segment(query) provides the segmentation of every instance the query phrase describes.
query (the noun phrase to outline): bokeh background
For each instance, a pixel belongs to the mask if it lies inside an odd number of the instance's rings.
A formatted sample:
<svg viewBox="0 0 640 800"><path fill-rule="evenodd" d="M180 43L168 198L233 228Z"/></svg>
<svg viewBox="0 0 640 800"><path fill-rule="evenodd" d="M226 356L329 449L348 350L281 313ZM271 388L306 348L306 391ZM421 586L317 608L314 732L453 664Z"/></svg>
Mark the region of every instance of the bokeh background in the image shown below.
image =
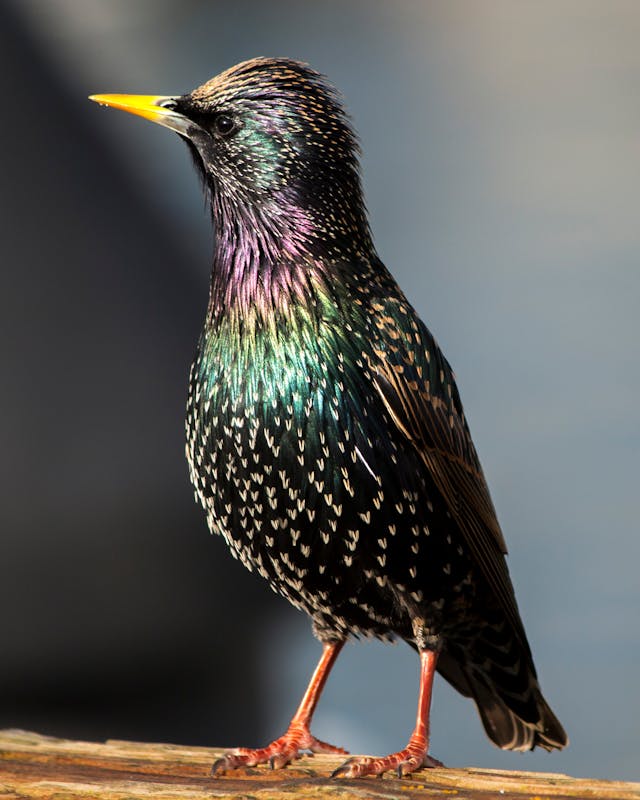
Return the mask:
<svg viewBox="0 0 640 800"><path fill-rule="evenodd" d="M440 342L453 365L511 552L509 563L545 692L573 739L565 753L516 755L497 751L485 738L472 705L439 680L434 701L432 752L448 764L547 770L612 778L637 778L640 743L639 415L640 371L640 5L633 0L343 2L148 0L8 0L0 5L1 166L0 383L0 723L58 735L228 745L259 745L282 732L320 652L305 619L229 558L223 543L209 536L190 489L183 454L183 420L187 372L206 304L211 238L206 210L184 146L168 131L85 101L91 92L182 93L235 62L257 55L286 55L308 61L341 88L362 137L365 187L378 249ZM316 718L315 733L357 752L386 753L403 745L414 720L418 662L408 647L361 643L347 647L332 676Z"/></svg>

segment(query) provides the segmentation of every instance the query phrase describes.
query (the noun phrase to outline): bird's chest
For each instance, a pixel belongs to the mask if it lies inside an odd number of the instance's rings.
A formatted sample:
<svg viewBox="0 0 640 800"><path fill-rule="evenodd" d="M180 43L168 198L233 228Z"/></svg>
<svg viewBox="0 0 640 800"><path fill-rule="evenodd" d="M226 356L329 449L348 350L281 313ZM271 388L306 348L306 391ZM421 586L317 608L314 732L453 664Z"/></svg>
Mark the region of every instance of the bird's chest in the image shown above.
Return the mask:
<svg viewBox="0 0 640 800"><path fill-rule="evenodd" d="M187 419L187 455L196 495L205 510L211 531L222 535L237 557L282 589L283 584L301 588L307 584L312 569L319 581L328 563L335 562L336 532L351 512L349 506L355 496L363 463L356 453L366 450L356 418L353 393L340 356L328 360L321 350L293 344L274 348L260 343L247 350L247 355L204 343L192 368Z"/></svg>
<svg viewBox="0 0 640 800"><path fill-rule="evenodd" d="M367 543L368 530L380 530L390 491L384 472L394 469L395 444L388 436L373 392L349 352L350 343L337 344L309 337L307 346L293 340L275 348L259 342L245 351L204 343L192 368L187 423L187 454L196 494L206 513L210 530L223 536L233 553L293 602L309 611L322 601L323 591L333 598L354 593L353 581L361 580L363 568L372 567L377 555Z"/></svg>
<svg viewBox="0 0 640 800"><path fill-rule="evenodd" d="M258 532L269 541L269 529L285 528L302 516L306 506L307 492L301 493L300 486L311 481L324 491L329 463L327 457L323 463L321 442L326 436L326 421L320 418L316 394L309 385L286 386L288 376L271 366L256 379L252 376L237 380L226 375L215 389L209 391L193 382L187 421L187 454L197 495L207 511L209 525L214 532L221 533L232 547L244 548ZM315 472L301 481L298 477L315 456Z"/></svg>
<svg viewBox="0 0 640 800"><path fill-rule="evenodd" d="M344 629L374 629L388 610L387 592L391 586L420 602L425 583L439 600L437 583L427 578L440 573L436 562L442 560L448 570L454 542L443 537L445 551L434 560L425 556L433 550L433 533L446 523L417 456L390 422L361 357L358 342L354 337L335 346L303 347L299 342L277 348L256 344L249 348L229 348L221 341L202 342L191 374L187 421L187 455L197 498L204 508L210 530L223 536L234 555L293 603L320 620L329 616L334 627L342 619Z"/></svg>

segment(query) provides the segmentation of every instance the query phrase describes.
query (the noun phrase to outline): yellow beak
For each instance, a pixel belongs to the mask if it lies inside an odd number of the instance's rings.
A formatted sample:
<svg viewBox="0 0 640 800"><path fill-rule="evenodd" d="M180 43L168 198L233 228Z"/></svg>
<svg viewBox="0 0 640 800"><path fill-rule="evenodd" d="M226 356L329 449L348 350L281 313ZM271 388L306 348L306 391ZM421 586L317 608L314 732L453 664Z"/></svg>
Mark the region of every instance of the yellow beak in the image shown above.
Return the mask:
<svg viewBox="0 0 640 800"><path fill-rule="evenodd" d="M101 94L99 95L91 95L89 99L102 105L111 107L126 111L162 125L185 135L195 126L188 118L174 110L176 103L176 98L167 96L115 94Z"/></svg>

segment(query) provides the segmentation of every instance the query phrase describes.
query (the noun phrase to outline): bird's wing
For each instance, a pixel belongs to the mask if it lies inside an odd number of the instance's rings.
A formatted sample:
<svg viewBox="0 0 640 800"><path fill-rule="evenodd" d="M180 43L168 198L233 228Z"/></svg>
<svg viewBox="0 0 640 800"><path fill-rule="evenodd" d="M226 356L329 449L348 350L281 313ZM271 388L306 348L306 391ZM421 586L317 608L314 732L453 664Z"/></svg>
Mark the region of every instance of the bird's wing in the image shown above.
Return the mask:
<svg viewBox="0 0 640 800"><path fill-rule="evenodd" d="M472 555L492 590L500 602L516 633L526 646L526 640L504 556L507 550L490 495L465 419L453 373L437 344L408 302L395 291L380 297L372 303L372 338L376 343L368 358L374 385L393 422L417 450L448 507L449 512L457 524Z"/></svg>

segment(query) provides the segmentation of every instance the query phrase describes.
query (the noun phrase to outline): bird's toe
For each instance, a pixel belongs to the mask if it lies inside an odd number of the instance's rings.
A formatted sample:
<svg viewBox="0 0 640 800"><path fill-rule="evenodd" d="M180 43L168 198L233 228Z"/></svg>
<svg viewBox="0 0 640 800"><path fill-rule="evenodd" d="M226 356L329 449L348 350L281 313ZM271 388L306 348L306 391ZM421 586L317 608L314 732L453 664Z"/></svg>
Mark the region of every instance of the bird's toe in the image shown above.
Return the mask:
<svg viewBox="0 0 640 800"><path fill-rule="evenodd" d="M360 757L352 757L346 761L332 773L331 778L356 778L371 775L379 776L388 771L395 771L399 779L410 774L423 767L430 767L443 766L441 762L427 755L424 751L411 747L385 757L374 758L366 756Z"/></svg>

